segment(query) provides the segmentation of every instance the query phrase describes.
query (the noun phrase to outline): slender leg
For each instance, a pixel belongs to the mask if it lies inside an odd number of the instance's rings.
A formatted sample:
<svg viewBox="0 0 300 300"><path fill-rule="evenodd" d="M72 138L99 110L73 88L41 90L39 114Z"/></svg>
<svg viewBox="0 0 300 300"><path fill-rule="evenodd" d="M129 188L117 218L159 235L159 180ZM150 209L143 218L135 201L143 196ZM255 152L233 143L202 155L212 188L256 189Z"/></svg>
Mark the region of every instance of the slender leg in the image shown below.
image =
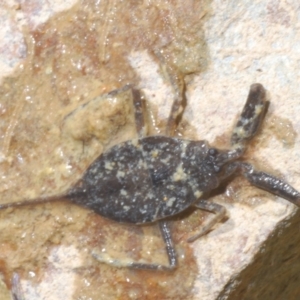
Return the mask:
<svg viewBox="0 0 300 300"><path fill-rule="evenodd" d="M266 100L266 92L264 88L261 84L257 83L251 85L248 97L240 117L236 125L231 138L231 143L233 147L241 148L244 149L246 142L252 138L257 132L263 120L268 106L268 102Z"/></svg>
<svg viewBox="0 0 300 300"><path fill-rule="evenodd" d="M141 95L140 91L136 89L133 88L132 90L134 109L135 107L135 117L136 127L139 139L140 138L146 137L147 127L145 123L144 111L145 109L144 99Z"/></svg>
<svg viewBox="0 0 300 300"><path fill-rule="evenodd" d="M13 273L11 284L12 299L15 300L24 300L25 298L24 299L22 288L21 289L20 277L18 273Z"/></svg>
<svg viewBox="0 0 300 300"><path fill-rule="evenodd" d="M171 264L166 268L168 269L172 269L176 267L177 265L177 258L175 249L172 241L171 234L170 230L168 226L168 223L164 221L160 221L159 223L161 232L163 236L166 245L166 249L168 256L169 260L169 264Z"/></svg>
<svg viewBox="0 0 300 300"><path fill-rule="evenodd" d="M192 242L209 232L215 224L219 223L224 217L226 214L226 208L216 203L200 199L195 205L197 208L205 210L214 213L214 215L212 215L205 221L204 225L201 226L200 230L196 231L191 237L187 239L187 242Z"/></svg>
<svg viewBox="0 0 300 300"><path fill-rule="evenodd" d="M253 185L257 187L279 196L289 201L298 206L300 206L300 193L290 185L284 181L276 177L264 172L255 170L250 164L241 162L235 162L227 166L228 174L233 173L234 170L239 170L246 179Z"/></svg>
<svg viewBox="0 0 300 300"><path fill-rule="evenodd" d="M177 267L177 258L175 249L172 241L170 229L165 221L160 221L159 224L162 235L166 245L166 250L169 260L169 266L157 264L134 263L133 263L129 266L132 268L142 269L161 270L171 270Z"/></svg>
<svg viewBox="0 0 300 300"><path fill-rule="evenodd" d="M126 91L131 91L132 95L132 99L134 108L134 113L136 129L137 130L138 138L142 138L146 136L147 132L147 127L145 121L145 117L144 113L145 109L145 100L140 91L132 87L132 85L128 84L123 87L122 88L111 91L109 94L114 96Z"/></svg>
<svg viewBox="0 0 300 300"><path fill-rule="evenodd" d="M125 261L121 261L117 259L114 259L105 254L98 255L100 254L93 253L93 255L98 261L112 265L116 267L127 267L137 269L160 270L171 270L177 267L177 261L176 252L172 242L170 230L165 221L160 221L159 224L162 235L166 245L166 249L169 260L169 265L153 264L146 263L142 262L137 262L126 259Z"/></svg>
<svg viewBox="0 0 300 300"><path fill-rule="evenodd" d="M183 107L185 102L185 87L183 79L181 75L177 72L173 72L173 70L171 70L167 73L169 74L169 79L173 87L174 93L174 100L171 109L166 128L166 135L169 136L174 136L177 125L177 122L179 117L183 111Z"/></svg>
<svg viewBox="0 0 300 300"><path fill-rule="evenodd" d="M185 84L184 79L182 75L174 65L173 65L162 56L160 52L155 52L155 57L159 59L161 67L161 70L164 76L171 85L173 89L174 98L164 134L169 137L174 136L177 125L178 119L183 111L185 104L186 106L185 91Z"/></svg>

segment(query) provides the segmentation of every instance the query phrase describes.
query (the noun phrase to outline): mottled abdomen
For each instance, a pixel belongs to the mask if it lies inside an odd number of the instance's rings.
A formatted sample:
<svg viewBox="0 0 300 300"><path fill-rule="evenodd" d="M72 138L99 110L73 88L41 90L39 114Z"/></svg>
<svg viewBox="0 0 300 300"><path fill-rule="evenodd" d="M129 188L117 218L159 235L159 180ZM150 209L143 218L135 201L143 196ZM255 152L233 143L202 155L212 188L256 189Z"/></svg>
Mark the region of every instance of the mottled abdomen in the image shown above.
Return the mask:
<svg viewBox="0 0 300 300"><path fill-rule="evenodd" d="M72 201L80 205L91 209L102 216L121 222L132 223L146 223L177 214L187 208L199 198L203 192L210 190L215 187L218 183L214 174L208 170L205 161L208 149L203 141L197 142L159 136L153 136L137 140L129 141L115 146L97 158L87 170L78 184L70 190L69 196Z"/></svg>

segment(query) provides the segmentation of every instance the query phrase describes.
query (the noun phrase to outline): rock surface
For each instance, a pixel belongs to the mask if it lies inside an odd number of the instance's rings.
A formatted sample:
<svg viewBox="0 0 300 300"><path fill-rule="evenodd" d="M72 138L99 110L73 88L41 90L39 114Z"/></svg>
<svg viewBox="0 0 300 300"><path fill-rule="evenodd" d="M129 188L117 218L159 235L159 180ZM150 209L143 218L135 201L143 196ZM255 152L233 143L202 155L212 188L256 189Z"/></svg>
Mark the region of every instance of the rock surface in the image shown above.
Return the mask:
<svg viewBox="0 0 300 300"><path fill-rule="evenodd" d="M259 168L269 171L284 179L300 190L299 168L300 164L300 117L299 55L300 49L300 6L294 1L241 0L238 4L219 0L202 1L203 10L198 12L200 27L193 27L196 13L186 17L189 21L185 27L184 18L175 19L181 6L193 9L193 1L177 1L175 6L159 1L153 6L169 13L169 23L164 24L164 31L158 39L145 39L143 47L139 45L127 52L114 43L114 50L108 47L110 38L117 42L119 37L107 29L101 32L104 41L99 60L84 48L94 46L93 25L96 20L77 13L78 34L70 44L60 42L53 28L53 34L39 29L42 23L57 15L72 20L72 14L68 10L81 4L70 1L56 1L51 4L41 1L29 1L22 4L16 1L3 1L0 16L3 25L0 34L0 67L3 78L2 95L13 94L11 84L26 68L26 60L40 53L38 59L31 60L32 68L50 76L57 94L46 99L31 90L30 82L24 84L22 91L15 91L15 102L11 103L3 96L0 104L1 124L0 157L2 182L0 186L1 203L12 202L25 197L30 198L53 190L61 191L64 186L72 183L71 177L78 177L84 168L79 162L86 164L96 155L96 149L105 149L106 145L90 140L89 149L81 157L82 141L59 146L61 123L65 116L84 103L101 93L109 91L131 81L142 89L153 107L160 107L154 114L158 118L154 127L164 123L172 102L172 88L159 70L160 65L151 52L166 46L171 41L175 41L173 48L165 48L169 55L176 53L188 42L191 50L186 49L176 56L178 68L184 73L198 72L185 76L187 99L181 130L187 137L208 140L212 145L228 148L230 133L247 97L250 83L261 82L268 91L270 105L267 117L260 133L250 144L245 158ZM299 256L296 250L300 242L298 236L299 215L293 205L284 200L253 188L243 178L237 178L211 200L226 206L229 220L217 226L215 230L192 244L198 264L198 271L194 285L193 295L189 294L190 299L294 299L296 294L299 280L297 263ZM31 226L25 229L13 212L1 215L1 239L13 233L2 233L8 228L18 231L19 237L14 248L11 243L2 243L1 260L13 266L4 268L8 273L42 253L47 253L47 267L40 273L29 272L21 277L21 286L25 299L73 299L78 275L74 270L92 262L83 257L90 248L86 245L81 249L71 246L78 238L83 244L88 231L83 227L89 214L62 206L53 209L46 205L45 210L37 208L24 214L28 219L33 218ZM54 47L63 46L60 53L68 52L75 44L86 54L84 62L74 57L70 64L51 54ZM49 157L44 154L48 144L36 132L37 128L25 121L33 117L28 106L34 105L35 119L43 118L43 112L49 110L41 135L49 135ZM32 229L44 223L54 232L61 225L85 233L78 237L74 233L64 241L64 231L46 236ZM109 1L107 7L98 11L105 16L104 28L110 28L114 32L109 22L115 22L118 16L118 1ZM126 62L115 62L107 68L107 73L98 75L95 70L101 65L99 61L113 60L113 51L126 54ZM95 289L95 284L86 270L80 269L82 273L81 283L83 294L96 297L89 289ZM22 245L36 243L37 247L26 260L20 251ZM201 31L198 42L190 42L196 35L185 36L187 26ZM140 289L130 286L131 299L141 299L142 295ZM34 176L36 164L40 166L41 178L28 182L29 176ZM32 157L22 152L22 147L32 142ZM69 76L68 71L73 66L81 74ZM153 12L149 7L144 11L146 18L151 19ZM118 271L113 275L121 281L123 275ZM81 82L82 73L86 76L87 85ZM188 290L193 279L189 279L184 289ZM84 44L86 31L90 34L87 39L90 43ZM132 274L125 279L134 282L135 278ZM149 51L147 42L156 46ZM33 277L39 277L36 283L30 282ZM13 251L17 253L13 258L8 258ZM54 286L61 293L52 293ZM61 62L55 66L50 59ZM98 270L93 270L94 276L99 276ZM132 22L137 28L145 26ZM143 31L135 39L147 34ZM46 251L51 240L52 249ZM35 41L31 45L28 36ZM33 72L32 82L37 79ZM9 74L12 79L4 81ZM184 65L184 58L190 63ZM51 122L58 125L51 128ZM45 142L45 146L35 146ZM43 223L35 223L35 218ZM59 167L53 170L52 164ZM39 154L43 159L38 162ZM48 34L49 39L42 39ZM29 172L22 171L27 167Z"/></svg>

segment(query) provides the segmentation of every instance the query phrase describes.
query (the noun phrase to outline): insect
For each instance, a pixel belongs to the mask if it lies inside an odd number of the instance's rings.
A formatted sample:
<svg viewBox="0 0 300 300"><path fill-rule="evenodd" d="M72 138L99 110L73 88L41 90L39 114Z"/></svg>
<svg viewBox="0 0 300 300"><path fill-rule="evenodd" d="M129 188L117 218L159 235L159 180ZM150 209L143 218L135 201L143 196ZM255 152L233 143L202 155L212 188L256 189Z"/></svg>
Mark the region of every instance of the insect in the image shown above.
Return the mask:
<svg viewBox="0 0 300 300"><path fill-rule="evenodd" d="M193 141L172 136L177 124L176 119L181 112L180 100L181 96L175 98L167 124L166 135L146 136L145 129L144 101L139 91L131 86L124 87L131 90L135 111L135 115L138 138L118 144L99 156L87 169L77 184L69 189L64 196L68 201L92 210L99 215L118 222L135 224L139 225L149 223L158 222L166 246L166 250L169 260L169 265L152 264L130 261L124 263L111 261L115 265L135 268L161 270L173 270L177 265L177 258L168 223L168 218L178 214L192 206L208 211L213 213L204 226L194 235L189 238L187 242L191 242L208 232L213 226L223 218L226 212L225 207L207 200L208 195L213 191L226 179L233 175L240 174L246 178L251 184L283 198L299 206L300 202L300 193L287 183L267 173L259 171L249 164L240 160L244 153L249 140L255 136L264 118L267 109L266 92L263 86L259 83L251 85L248 97L231 137L231 150L220 150L212 147L205 141ZM18 206L36 203L36 201L25 201L16 203L1 205L2 209L13 206ZM39 198L39 202L57 200L57 197ZM95 255L100 261L104 259Z"/></svg>

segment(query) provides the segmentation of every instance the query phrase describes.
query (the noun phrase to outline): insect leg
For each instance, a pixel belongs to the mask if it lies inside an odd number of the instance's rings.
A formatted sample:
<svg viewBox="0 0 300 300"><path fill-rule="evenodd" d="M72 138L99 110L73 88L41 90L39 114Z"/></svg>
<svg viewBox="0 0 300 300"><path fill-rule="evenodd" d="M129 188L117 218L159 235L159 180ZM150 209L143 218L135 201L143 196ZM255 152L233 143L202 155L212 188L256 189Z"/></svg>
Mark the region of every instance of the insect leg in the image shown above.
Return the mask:
<svg viewBox="0 0 300 300"><path fill-rule="evenodd" d="M152 264L136 263L132 263L129 267L140 269L162 270L171 270L177 267L177 261L176 252L172 241L171 234L170 230L166 221L160 221L159 224L160 229L164 240L166 245L166 249L169 261L169 266L162 265L158 264Z"/></svg>
<svg viewBox="0 0 300 300"><path fill-rule="evenodd" d="M174 136L177 125L178 119L182 113L186 101L185 98L185 87L183 77L177 72L172 72L172 70L168 72L169 76L169 79L173 87L174 95L174 99L168 119L166 127L166 133L164 133L168 136Z"/></svg>
<svg viewBox="0 0 300 300"><path fill-rule="evenodd" d="M147 130L146 126L144 113L145 109L145 106L144 99L139 90L132 88L133 104L134 104L135 112L135 118L136 128L138 135L139 138L142 138L146 136Z"/></svg>
<svg viewBox="0 0 300 300"><path fill-rule="evenodd" d="M146 263L142 262L137 262L127 259L124 261L119 260L111 257L107 254L103 254L93 253L91 254L99 261L117 267L127 267L137 269L160 270L170 270L174 269L177 265L177 260L176 253L171 237L170 229L165 221L160 221L159 224L162 235L166 245L166 249L169 261L169 265L153 264Z"/></svg>
<svg viewBox="0 0 300 300"><path fill-rule="evenodd" d="M171 269L175 268L177 265L177 258L175 249L172 241L171 234L170 230L166 221L160 221L159 223L160 229L166 245L166 249L169 260L169 266L163 268Z"/></svg>
<svg viewBox="0 0 300 300"><path fill-rule="evenodd" d="M264 88L261 84L257 83L251 85L248 97L238 121L234 129L231 139L231 143L233 147L241 148L244 149L245 143L253 137L257 132L263 120L266 113L269 102L266 101L266 92Z"/></svg>
<svg viewBox="0 0 300 300"><path fill-rule="evenodd" d="M279 196L289 201L298 206L300 206L300 193L290 185L284 181L276 177L264 172L255 170L250 164L241 162L235 162L228 166L228 168L235 169L239 169L244 177L253 185L257 187Z"/></svg>
<svg viewBox="0 0 300 300"><path fill-rule="evenodd" d="M174 136L178 121L178 119L183 111L184 107L186 106L185 91L185 84L184 79L182 75L175 66L170 63L170 61L166 61L163 55L157 50L154 55L159 59L162 72L168 83L170 83L173 89L174 99L169 116L167 122L165 132L162 133L167 136Z"/></svg>
<svg viewBox="0 0 300 300"><path fill-rule="evenodd" d="M215 224L219 223L224 217L226 215L226 211L225 207L213 202L200 199L194 206L200 209L208 211L214 213L214 215L211 215L196 233L186 240L189 242L192 242L209 232Z"/></svg>
<svg viewBox="0 0 300 300"><path fill-rule="evenodd" d="M18 273L13 273L12 280L12 288L11 286L12 298L14 300L24 300L25 298L24 299L22 288L21 289L20 277Z"/></svg>

